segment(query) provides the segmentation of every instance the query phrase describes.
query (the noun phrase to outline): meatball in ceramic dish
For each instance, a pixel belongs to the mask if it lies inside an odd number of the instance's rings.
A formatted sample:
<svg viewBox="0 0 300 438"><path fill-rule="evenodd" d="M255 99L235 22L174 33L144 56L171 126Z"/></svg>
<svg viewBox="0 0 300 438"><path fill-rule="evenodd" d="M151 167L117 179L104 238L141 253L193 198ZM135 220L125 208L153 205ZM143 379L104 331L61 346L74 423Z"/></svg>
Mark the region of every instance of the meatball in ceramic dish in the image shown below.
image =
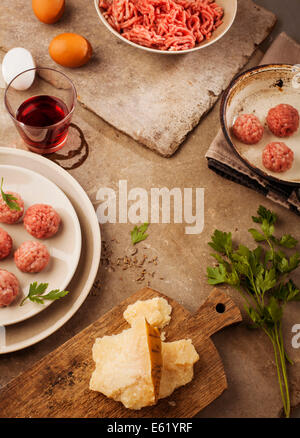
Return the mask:
<svg viewBox="0 0 300 438"><path fill-rule="evenodd" d="M276 173L280 173L284 172L288 170L292 167L294 159L294 153L285 143L281 142L272 142L267 145L263 151L262 156L262 161L265 168L271 171Z"/></svg>
<svg viewBox="0 0 300 438"><path fill-rule="evenodd" d="M251 145L256 144L262 139L264 132L264 128L257 116L250 114L241 114L236 119L232 128L233 133L238 140L245 144Z"/></svg>
<svg viewBox="0 0 300 438"><path fill-rule="evenodd" d="M270 109L267 116L267 123L269 128L272 133L278 137L282 138L289 137L297 131L299 127L299 114L297 110L292 106L288 104L280 104L275 107Z"/></svg>

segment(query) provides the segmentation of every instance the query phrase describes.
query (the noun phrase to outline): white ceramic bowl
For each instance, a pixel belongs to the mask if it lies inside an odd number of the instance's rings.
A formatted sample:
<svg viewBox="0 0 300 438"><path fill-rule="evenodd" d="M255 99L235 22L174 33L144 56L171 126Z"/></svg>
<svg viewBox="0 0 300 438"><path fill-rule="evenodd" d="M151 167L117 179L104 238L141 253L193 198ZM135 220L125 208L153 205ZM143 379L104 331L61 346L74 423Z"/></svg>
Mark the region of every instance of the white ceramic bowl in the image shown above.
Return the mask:
<svg viewBox="0 0 300 438"><path fill-rule="evenodd" d="M207 47L214 43L220 39L225 35L232 25L236 16L237 10L237 0L216 0L218 4L223 7L224 11L224 17L223 22L214 32L211 38L202 42L192 49L179 51L164 51L143 46L130 41L125 38L119 33L114 29L112 28L103 15L100 7L99 6L99 0L94 0L95 7L100 19L110 32L120 39L124 42L132 46L152 53L156 53L168 55L174 55L185 54L193 52Z"/></svg>

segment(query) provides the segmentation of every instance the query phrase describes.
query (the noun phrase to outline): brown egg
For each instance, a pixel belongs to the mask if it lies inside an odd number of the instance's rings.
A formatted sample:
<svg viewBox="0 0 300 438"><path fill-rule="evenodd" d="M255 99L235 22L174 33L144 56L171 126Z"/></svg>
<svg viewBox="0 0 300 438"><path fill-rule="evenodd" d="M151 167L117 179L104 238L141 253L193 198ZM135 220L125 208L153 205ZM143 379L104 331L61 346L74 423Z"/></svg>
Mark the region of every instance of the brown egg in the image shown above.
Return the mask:
<svg viewBox="0 0 300 438"><path fill-rule="evenodd" d="M78 34L72 33L64 33L55 37L51 42L49 46L49 51L50 55L55 62L65 67L75 68L83 65L87 63L90 59L92 55L92 47L88 40Z"/></svg>
<svg viewBox="0 0 300 438"><path fill-rule="evenodd" d="M37 18L42 22L48 24L52 24L56 22L60 19L64 12L65 6L65 0L32 0L32 8Z"/></svg>

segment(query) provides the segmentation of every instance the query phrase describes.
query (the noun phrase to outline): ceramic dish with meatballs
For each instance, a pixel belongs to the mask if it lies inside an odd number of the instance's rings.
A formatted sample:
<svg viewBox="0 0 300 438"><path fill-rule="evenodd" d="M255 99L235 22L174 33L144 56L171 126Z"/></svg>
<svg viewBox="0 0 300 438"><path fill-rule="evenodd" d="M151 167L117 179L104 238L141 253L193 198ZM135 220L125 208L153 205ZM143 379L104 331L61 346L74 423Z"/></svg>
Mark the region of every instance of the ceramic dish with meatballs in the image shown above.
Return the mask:
<svg viewBox="0 0 300 438"><path fill-rule="evenodd" d="M296 186L300 184L300 90L292 79L300 71L291 65L266 65L251 69L234 79L224 94L221 106L221 121L224 134L229 144L240 157L253 171L278 182Z"/></svg>

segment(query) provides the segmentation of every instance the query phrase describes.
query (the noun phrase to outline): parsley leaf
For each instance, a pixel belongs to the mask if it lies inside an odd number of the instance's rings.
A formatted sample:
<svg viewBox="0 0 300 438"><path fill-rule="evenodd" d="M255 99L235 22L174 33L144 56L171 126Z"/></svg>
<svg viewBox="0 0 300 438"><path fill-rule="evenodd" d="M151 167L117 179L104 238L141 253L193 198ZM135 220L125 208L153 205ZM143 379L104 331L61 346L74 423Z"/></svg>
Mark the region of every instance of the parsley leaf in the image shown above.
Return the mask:
<svg viewBox="0 0 300 438"><path fill-rule="evenodd" d="M266 308L271 318L271 321L274 325L282 319L283 312L282 308L278 302L278 300L273 296L271 296L269 304Z"/></svg>
<svg viewBox="0 0 300 438"><path fill-rule="evenodd" d="M256 311L253 307L249 307L245 305L244 307L249 316L253 323L252 328L258 328L262 327L263 323L263 321L262 317L257 310Z"/></svg>
<svg viewBox="0 0 300 438"><path fill-rule="evenodd" d="M252 235L252 236L256 242L261 242L266 241L266 237L258 231L255 229L252 228L248 230Z"/></svg>
<svg viewBox="0 0 300 438"><path fill-rule="evenodd" d="M10 194L6 194L3 190L3 181L4 183L3 176L1 180L1 185L0 189L2 198L3 200L6 204L11 210L20 211L21 209L19 205L16 201L17 201L17 198Z"/></svg>
<svg viewBox="0 0 300 438"><path fill-rule="evenodd" d="M212 240L209 244L214 250L222 254L226 254L231 251L232 247L232 234L230 233L222 232L218 230L215 230L214 235L210 238L212 238Z"/></svg>
<svg viewBox="0 0 300 438"><path fill-rule="evenodd" d="M261 294L263 294L274 287L276 285L277 281L276 270L273 268L269 269L271 270L266 270L262 268L257 276L255 281L256 287L260 290Z"/></svg>
<svg viewBox="0 0 300 438"><path fill-rule="evenodd" d="M290 235L288 234L283 236L282 236L280 240L277 240L277 244L286 248L291 249L295 247L298 243L298 241Z"/></svg>
<svg viewBox="0 0 300 438"><path fill-rule="evenodd" d="M292 301L300 301L300 291L297 286L296 286L292 280L290 280L286 283L280 283L276 289L274 290L273 295L275 297L279 300L285 303Z"/></svg>
<svg viewBox="0 0 300 438"><path fill-rule="evenodd" d="M131 238L133 245L134 245L144 240L148 237L148 234L145 234L148 228L149 224L150 223L145 223L138 227L136 225L133 230L131 232Z"/></svg>
<svg viewBox="0 0 300 438"><path fill-rule="evenodd" d="M293 271L299 266L300 262L300 254L297 252L289 257L285 256L278 252L277 251L274 255L274 259L276 262L276 267L278 271L282 274L287 274Z"/></svg>
<svg viewBox="0 0 300 438"><path fill-rule="evenodd" d="M209 284L214 285L225 283L227 279L227 272L225 267L222 263L218 266L213 268L209 267L207 268L208 282Z"/></svg>
<svg viewBox="0 0 300 438"><path fill-rule="evenodd" d="M264 220L270 225L275 225L277 221L278 218L276 214L265 208L264 206L260 205L257 212L258 216L259 217L256 217L252 216L252 218L253 222L262 224Z"/></svg>
<svg viewBox="0 0 300 438"><path fill-rule="evenodd" d="M24 298L20 304L21 307L27 299L28 299L33 302L40 304L44 304L44 300L55 300L63 297L69 293L69 292L64 290L60 291L59 289L53 290L44 295L45 292L48 287L48 283L40 283L38 286L38 283L36 282L30 284L29 291L28 295Z"/></svg>

